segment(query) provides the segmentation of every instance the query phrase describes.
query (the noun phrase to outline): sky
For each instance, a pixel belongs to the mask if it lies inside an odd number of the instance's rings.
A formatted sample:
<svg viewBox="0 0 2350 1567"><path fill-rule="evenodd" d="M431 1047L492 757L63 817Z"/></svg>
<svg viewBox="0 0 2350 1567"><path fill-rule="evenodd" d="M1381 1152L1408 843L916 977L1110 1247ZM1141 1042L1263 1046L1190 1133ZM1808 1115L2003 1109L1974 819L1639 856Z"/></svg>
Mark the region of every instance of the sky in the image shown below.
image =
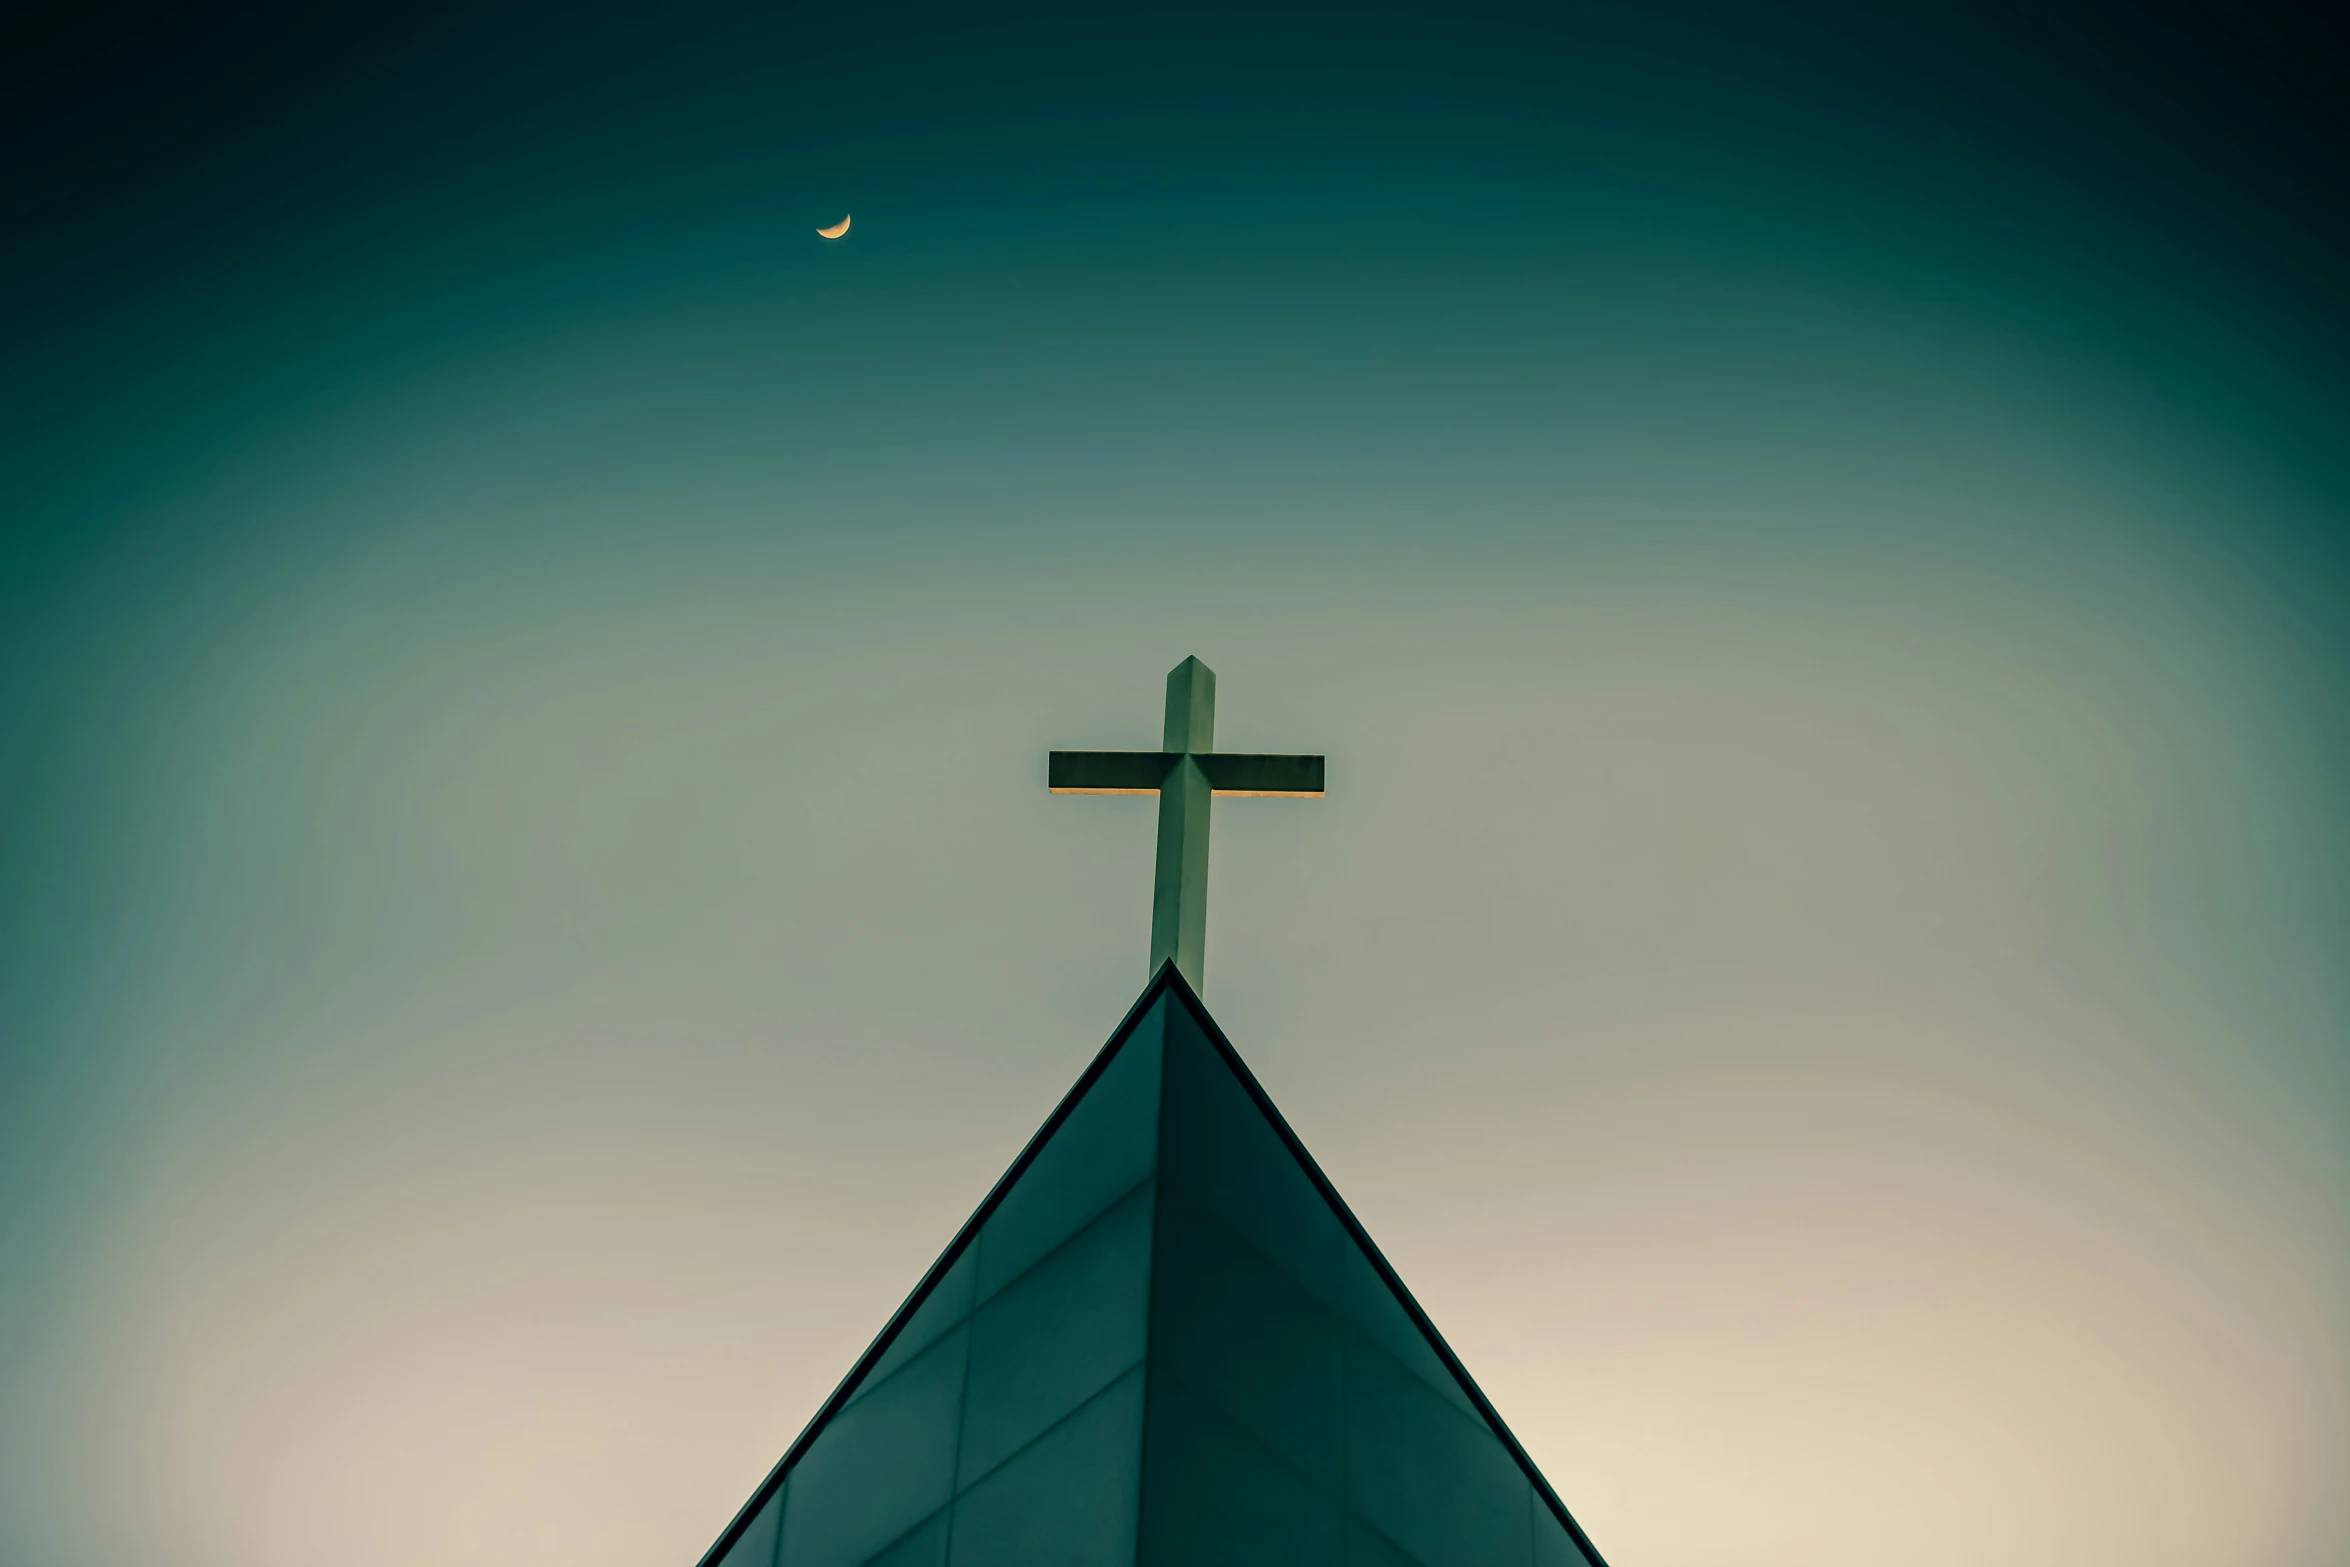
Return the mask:
<svg viewBox="0 0 2350 1567"><path fill-rule="evenodd" d="M2332 1566L2350 1549L2350 418L2350 55L2338 22L2255 8L1629 4L1182 8L1039 3L727 5L35 7L0 40L0 1564L182 1567L695 1561L1122 1017L1147 977L1151 802L1047 795L1045 751L1154 745L1165 671L1193 653L1218 671L1220 744L1328 756L1328 798L1217 805L1204 995L1223 1027L1613 1567Z"/></svg>

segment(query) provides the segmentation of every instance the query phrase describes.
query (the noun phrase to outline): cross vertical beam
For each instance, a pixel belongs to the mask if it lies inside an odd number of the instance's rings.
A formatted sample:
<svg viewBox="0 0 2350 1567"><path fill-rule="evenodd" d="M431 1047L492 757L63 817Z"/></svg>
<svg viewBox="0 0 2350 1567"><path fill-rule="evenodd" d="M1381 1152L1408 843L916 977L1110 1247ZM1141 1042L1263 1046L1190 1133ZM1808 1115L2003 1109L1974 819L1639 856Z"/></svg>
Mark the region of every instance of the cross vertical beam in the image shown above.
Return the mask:
<svg viewBox="0 0 2350 1567"><path fill-rule="evenodd" d="M1216 796L1321 798L1325 760L1321 756L1217 753L1213 749L1215 675L1195 657L1189 657L1168 674L1162 751L1158 753L1050 752L1047 785L1055 793L1108 794L1157 794L1160 802L1153 900L1151 974L1165 961L1174 961L1196 992L1204 990L1204 942L1211 801Z"/></svg>
<svg viewBox="0 0 2350 1567"><path fill-rule="evenodd" d="M1158 835L1153 900L1150 973L1171 957L1198 992L1204 984L1204 940L1212 790L1193 752L1212 752L1215 675L1194 656L1188 657L1167 676L1163 752L1174 759L1159 787Z"/></svg>

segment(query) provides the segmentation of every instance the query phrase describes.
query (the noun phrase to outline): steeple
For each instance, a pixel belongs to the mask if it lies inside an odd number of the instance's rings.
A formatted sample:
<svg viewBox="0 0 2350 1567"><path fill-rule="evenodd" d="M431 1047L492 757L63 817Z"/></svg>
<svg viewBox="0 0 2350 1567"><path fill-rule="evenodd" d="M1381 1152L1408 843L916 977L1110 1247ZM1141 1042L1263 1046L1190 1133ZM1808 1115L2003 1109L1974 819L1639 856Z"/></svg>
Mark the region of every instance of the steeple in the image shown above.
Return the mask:
<svg viewBox="0 0 2350 1567"><path fill-rule="evenodd" d="M1595 1550L1206 1012L1171 962L705 1558L702 1567L1548 1567L1603 1567Z"/></svg>

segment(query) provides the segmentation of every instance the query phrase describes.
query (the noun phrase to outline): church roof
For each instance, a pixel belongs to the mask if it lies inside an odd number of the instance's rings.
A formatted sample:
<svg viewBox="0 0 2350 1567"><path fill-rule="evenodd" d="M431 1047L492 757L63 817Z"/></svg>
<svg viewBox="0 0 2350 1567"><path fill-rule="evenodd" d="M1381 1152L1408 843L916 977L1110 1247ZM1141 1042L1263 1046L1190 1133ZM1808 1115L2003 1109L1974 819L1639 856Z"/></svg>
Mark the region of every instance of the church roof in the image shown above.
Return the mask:
<svg viewBox="0 0 2350 1567"><path fill-rule="evenodd" d="M702 1567L1145 1567L1181 1563L1356 1567L1599 1567L1602 1560L1170 961L1001 1180L709 1552Z"/></svg>

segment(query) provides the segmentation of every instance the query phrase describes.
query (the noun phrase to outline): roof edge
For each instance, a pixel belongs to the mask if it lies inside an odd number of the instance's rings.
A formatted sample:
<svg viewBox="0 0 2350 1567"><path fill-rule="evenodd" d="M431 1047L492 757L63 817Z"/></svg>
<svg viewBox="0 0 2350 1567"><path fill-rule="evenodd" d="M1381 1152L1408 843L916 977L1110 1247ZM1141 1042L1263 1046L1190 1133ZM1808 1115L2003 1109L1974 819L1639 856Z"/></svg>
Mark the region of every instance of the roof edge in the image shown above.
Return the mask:
<svg viewBox="0 0 2350 1567"><path fill-rule="evenodd" d="M1169 959L1153 979L1153 990L1163 985L1181 1001L1332 1209L1444 1364L1593 1567L1608 1567L1604 1558L1543 1475L1360 1222L1214 1020L1202 1000Z"/></svg>
<svg viewBox="0 0 2350 1567"><path fill-rule="evenodd" d="M1163 963L1111 1035L890 1319L698 1562L697 1567L714 1567L749 1527L797 1461L842 1408L869 1370L885 1353L918 1308L965 1251L1011 1189L1115 1057L1153 1002L1172 985L1179 986L1194 1012L1204 1015L1195 995L1185 986L1171 958ZM1211 1022L1211 1036L1221 1041Z"/></svg>

